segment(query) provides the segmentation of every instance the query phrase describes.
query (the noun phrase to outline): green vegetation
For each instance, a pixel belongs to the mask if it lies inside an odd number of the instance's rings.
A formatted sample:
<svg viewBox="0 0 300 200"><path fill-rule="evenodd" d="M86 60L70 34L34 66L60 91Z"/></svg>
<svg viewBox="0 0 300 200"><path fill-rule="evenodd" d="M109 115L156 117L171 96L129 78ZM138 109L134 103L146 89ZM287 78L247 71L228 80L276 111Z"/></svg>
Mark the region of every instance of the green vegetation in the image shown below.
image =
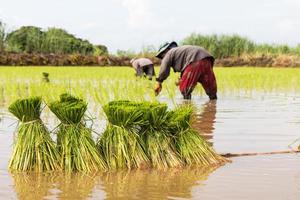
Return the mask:
<svg viewBox="0 0 300 200"><path fill-rule="evenodd" d="M5 25L4 23L0 21L0 53L2 53L5 49L5 38L6 36Z"/></svg>
<svg viewBox="0 0 300 200"><path fill-rule="evenodd" d="M179 74L172 73L170 77L163 83L163 89L158 98L154 96L153 88L156 81L149 81L145 79L137 79L134 75L134 70L130 68L118 67L103 67L99 68L93 67L29 67L0 67L0 105L8 105L15 100L32 96L40 96L48 102L57 100L57 94L68 92L89 100L91 109L94 109L96 104L104 105L113 100L151 101L156 102L161 98L162 101L170 103L177 99L181 99L181 95L177 87L174 83L178 78ZM217 78L218 90L218 95L245 95L249 96L261 93L270 93L274 92L279 93L288 94L300 91L300 70L296 68L253 68L249 67L245 68L241 67L233 68L220 68L216 67L214 70ZM199 83L192 96L202 96L206 99L206 95ZM42 81L43 75L43 71L49 73L50 81L49 83ZM155 72L159 73L157 67Z"/></svg>
<svg viewBox="0 0 300 200"><path fill-rule="evenodd" d="M163 104L145 102L139 103L128 101L114 101L104 106L104 110L107 116L109 122L106 131L100 137L98 144L101 153L107 162L108 168L112 169L125 168L141 168L146 167L150 164L154 168L165 168L195 165L204 166L223 163L226 160L217 155L198 133L191 128L190 124L192 116L192 109L185 107L172 111L168 111L167 105Z"/></svg>
<svg viewBox="0 0 300 200"><path fill-rule="evenodd" d="M8 51L18 52L35 53L40 53L41 51L42 43L44 35L42 34L44 34L40 28L32 26L28 26L26 27L22 27L19 29L8 34L6 38L7 48Z"/></svg>
<svg viewBox="0 0 300 200"><path fill-rule="evenodd" d="M138 111L134 105L125 105L126 101L121 101L124 103L118 102L111 102L103 107L105 113L107 117L108 123L106 129L99 139L98 142L98 147L100 152L107 164L110 169L127 168L139 168L148 166L149 160L144 151L142 145L142 140L138 134L139 132L138 127L143 123L142 118L144 112Z"/></svg>
<svg viewBox="0 0 300 200"><path fill-rule="evenodd" d="M61 160L62 168L68 172L75 171L83 171L87 172L94 171L105 168L104 161L100 157L98 151L97 151L95 142L93 141L91 128L88 128L84 120L84 116L87 109L87 103L82 100L67 94L62 94L59 101L56 101L49 104L50 109L59 119L61 123L58 127L57 136L57 143L58 149L61 154Z"/></svg>
<svg viewBox="0 0 300 200"><path fill-rule="evenodd" d="M51 53L58 54L70 54L93 55L104 55L108 53L107 48L103 45L92 45L89 41L78 38L73 35L62 29L56 28L50 28L45 31L38 27L30 26L24 26L16 30L6 34L3 26L0 21L0 41L2 41L0 44L0 50L6 46L5 50L9 52L24 53L43 53L47 54Z"/></svg>
<svg viewBox="0 0 300 200"><path fill-rule="evenodd" d="M194 129L190 128L193 111L192 107L180 107L171 113L171 119L169 123L172 126L171 130L175 137L175 146L182 161L185 165L200 165L204 166L209 165L217 160L222 160L222 158L213 152L206 141L201 137L199 133L197 133Z"/></svg>
<svg viewBox="0 0 300 200"><path fill-rule="evenodd" d="M57 135L57 148L61 155L60 166L67 171L93 171L107 168L111 169L128 168L142 168L146 167L163 168L194 165L208 165L219 159L217 155L211 152L208 144L190 127L192 115L191 108L177 108L171 112L165 104L159 104L158 101L163 101L176 108L176 100L182 98L175 84L178 75L172 74L163 85L163 91L159 97L155 97L153 90L154 81L135 78L132 68L85 68L81 67L69 68L42 67L30 68L17 68L0 67L0 103L5 106L18 99L22 99L31 96L40 96L48 102L51 110L61 121L56 131ZM215 68L218 85L218 94L222 99L222 95L256 95L275 92L288 95L300 91L300 69L248 68ZM43 131L43 136L47 136L47 141L51 141L49 134L39 118L40 111L25 109L21 106L10 110L21 122L18 135L26 136L30 134L22 134L25 129L20 127L30 127L39 123L39 128L35 136L40 136L38 133ZM87 110L93 111L93 115L100 119L107 119L106 128L96 144L92 136L92 127L90 127L85 114ZM83 100L67 95L62 95L58 100L57 93L71 93L89 101L89 105ZM206 96L201 86L197 86L193 96ZM43 81L43 73L49 74L50 82ZM14 157L23 155L15 152L26 152L19 150L15 150ZM36 103L34 108L40 109L40 104ZM46 106L45 115L50 110ZM17 147L26 148L15 143ZM14 169L21 169L16 167L10 167ZM39 167L41 171L46 168ZM87 158L83 162L82 158ZM22 169L27 170L24 166Z"/></svg>
<svg viewBox="0 0 300 200"><path fill-rule="evenodd" d="M78 38L63 29L53 27L45 30L41 28L33 26L23 26L18 29L8 33L5 29L5 24L0 21L0 51L35 54L40 53L47 54L51 53L56 54L64 54L99 55L108 56L108 50L106 46L99 44L91 44L89 41ZM289 55L300 56L300 43L297 47L292 47L285 44L271 44L263 43L259 44L245 37L238 35L218 35L214 34L210 35L204 35L200 33L192 33L178 42L182 44L185 44L201 46L208 50L215 58L220 59L244 56L248 55L266 55L270 56ZM118 50L115 54L119 58L148 57L155 60L155 55L158 49L152 45L141 47L141 50L137 52L130 50ZM129 63L123 61L122 66ZM7 62L9 66L14 64ZM39 64L43 65L44 61Z"/></svg>
<svg viewBox="0 0 300 200"><path fill-rule="evenodd" d="M143 139L144 144L144 148L147 154L151 161L153 167L158 168L162 168L183 166L182 160L176 148L176 133L172 128L171 124L174 116L172 114L175 112L169 112L166 105L162 104L147 104L142 106L142 108L138 108L144 111L143 117L146 125L141 126L141 136Z"/></svg>
<svg viewBox="0 0 300 200"><path fill-rule="evenodd" d="M238 35L205 35L194 33L183 39L181 43L184 44L195 45L202 46L210 52L217 58L237 57L242 55L261 54L265 54L282 55L280 54L288 55L290 54L300 56L300 44L296 47L290 47L286 45L279 45L261 44L257 44L246 37L242 37Z"/></svg>
<svg viewBox="0 0 300 200"><path fill-rule="evenodd" d="M187 107L176 109L169 112L166 104L143 102L139 103L124 100L120 101L112 101L103 107L108 119L108 124L103 134L99 137L98 141L97 148L92 136L92 127L88 127L84 118L87 107L87 103L80 99L66 93L61 95L59 101L55 101L49 104L50 109L61 122L55 130L57 137L57 144L53 142L47 129L43 124L40 118L42 101L40 97L34 97L15 101L9 108L9 111L15 115L21 122L20 128L18 130L18 136L13 155L9 166L11 170L26 171L37 171L39 172L53 170L62 169L68 172L80 171L85 172L95 172L99 170L112 169L133 168L167 168L196 165L201 166L217 165L225 163L226 159L218 155L214 151L199 134L191 128L192 109Z"/></svg>
<svg viewBox="0 0 300 200"><path fill-rule="evenodd" d="M56 170L60 169L59 160L60 157L55 144L52 140L49 133L47 129L44 125L40 118L41 112L41 106L42 102L41 98L37 97L19 100L18 100L9 106L9 111L15 116L19 119L20 123L18 128L16 140L11 160L10 159L9 167L11 170L26 171L37 171L39 172L52 170Z"/></svg>

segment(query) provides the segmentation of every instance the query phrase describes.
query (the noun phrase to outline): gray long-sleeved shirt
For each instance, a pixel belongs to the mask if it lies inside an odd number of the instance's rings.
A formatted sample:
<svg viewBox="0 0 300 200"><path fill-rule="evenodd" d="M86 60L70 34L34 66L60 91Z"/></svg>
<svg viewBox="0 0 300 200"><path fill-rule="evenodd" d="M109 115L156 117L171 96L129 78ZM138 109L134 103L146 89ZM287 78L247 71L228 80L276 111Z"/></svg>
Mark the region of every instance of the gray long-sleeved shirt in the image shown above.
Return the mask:
<svg viewBox="0 0 300 200"><path fill-rule="evenodd" d="M141 67L153 64L153 63L150 59L144 58L138 58L140 59L135 59L132 63L133 68L137 69L136 70L140 67Z"/></svg>
<svg viewBox="0 0 300 200"><path fill-rule="evenodd" d="M192 62L201 60L205 58L211 58L213 63L214 61L214 57L203 48L196 46L189 45L185 45L179 47L173 48L168 51L162 60L160 68L160 72L158 77L156 80L161 83L169 76L171 67L173 68L174 72L183 72L184 69Z"/></svg>

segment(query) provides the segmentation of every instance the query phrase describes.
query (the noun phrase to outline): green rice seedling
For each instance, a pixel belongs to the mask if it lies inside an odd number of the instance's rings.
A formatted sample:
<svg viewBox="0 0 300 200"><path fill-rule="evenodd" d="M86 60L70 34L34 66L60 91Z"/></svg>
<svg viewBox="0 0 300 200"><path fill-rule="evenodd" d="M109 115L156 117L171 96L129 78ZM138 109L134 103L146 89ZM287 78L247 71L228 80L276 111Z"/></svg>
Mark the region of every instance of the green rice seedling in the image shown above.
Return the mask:
<svg viewBox="0 0 300 200"><path fill-rule="evenodd" d="M58 127L57 136L57 141L58 149L61 154L61 160L62 168L67 171L82 171L86 172L95 171L101 169L105 169L105 163L101 158L97 150L96 145L92 137L92 130L87 127L84 119L85 113L87 109L87 103L82 100L70 95L66 94L62 94L59 101L52 102L49 106L50 110L57 116L61 123Z"/></svg>
<svg viewBox="0 0 300 200"><path fill-rule="evenodd" d="M190 127L193 112L192 108L188 106L184 106L176 109L170 113L170 122L171 126L170 132L174 133L174 139L173 141L179 154L181 159L185 165L197 165L206 166L216 164L224 163L226 160L215 152L209 144L202 138L200 134Z"/></svg>
<svg viewBox="0 0 300 200"><path fill-rule="evenodd" d="M0 89L0 103L6 106L10 102L12 102L17 99L29 96L40 96L48 102L56 100L57 96L54 94L71 91L75 94L81 94L85 99L89 99L89 102L105 105L110 101L115 100L127 99L133 101L149 101L153 102L160 101L172 103L183 97L174 83L178 79L178 74L170 73L170 77L166 80L161 94L158 99L154 94L152 82L141 80L137 81L132 75L132 69L125 67L100 67L102 68L90 67L37 67L3 67L0 68L0 78L1 82ZM268 93L283 94L294 94L300 92L300 81L300 68L270 68L248 67L236 67L232 68L216 67L214 70L218 84L218 93L223 96L226 95L244 95L251 96L255 93L264 95ZM41 75L45 71L52 75L51 81L48 85L40 81ZM206 96L205 92L199 83L193 92L193 96Z"/></svg>
<svg viewBox="0 0 300 200"><path fill-rule="evenodd" d="M106 130L101 136L98 141L98 147L100 152L107 164L110 169L131 168L143 168L148 166L149 161L146 155L142 146L142 142L139 133L140 126L144 123L143 118L143 113L136 108L136 104L134 104L128 101L113 101L103 107L103 109L106 114L108 120L108 124Z"/></svg>
<svg viewBox="0 0 300 200"><path fill-rule="evenodd" d="M17 131L17 135L11 160L10 160L9 164L9 168L13 170L24 171L37 171L39 172L51 170L59 170L60 168L59 161L60 157L55 144L50 135L50 134L40 118L41 112L42 111L41 107L42 101L40 97L33 97L31 98L18 100L11 104L8 109L15 116L20 120L20 123Z"/></svg>
<svg viewBox="0 0 300 200"><path fill-rule="evenodd" d="M144 114L144 120L148 123L142 127L141 133L143 140L143 145L146 152L150 160L153 167L156 168L162 168L175 167L182 166L182 163L176 151L176 147L173 142L173 135L168 131L169 123L169 115L167 109L167 105L163 104L153 103L143 103L139 109L143 110Z"/></svg>
<svg viewBox="0 0 300 200"><path fill-rule="evenodd" d="M182 107L169 112L166 104L153 103L145 102L139 103L128 101L113 101L103 107L109 122L106 130L99 140L98 144L100 151L107 163L111 168L137 168L139 162L146 162L145 154L153 168L160 168L179 167L192 164L204 166L220 163L220 161L225 161L222 157L217 155L213 150L199 134L190 127L192 115L192 107ZM133 147L138 149L135 151L132 150Z"/></svg>

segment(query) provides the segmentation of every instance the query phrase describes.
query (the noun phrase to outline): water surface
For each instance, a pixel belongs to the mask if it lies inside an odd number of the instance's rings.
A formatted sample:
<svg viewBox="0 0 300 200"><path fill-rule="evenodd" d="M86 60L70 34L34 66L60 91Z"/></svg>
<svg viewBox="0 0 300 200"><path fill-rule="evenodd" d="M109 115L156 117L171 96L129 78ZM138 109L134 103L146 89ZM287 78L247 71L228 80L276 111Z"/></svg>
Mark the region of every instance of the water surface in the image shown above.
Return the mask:
<svg viewBox="0 0 300 200"><path fill-rule="evenodd" d="M206 168L194 168L159 170L139 170L90 174L79 174L47 173L43 174L21 173L11 173L6 169L12 149L13 133L16 127L15 119L8 115L6 109L2 108L0 112L0 195L1 199L206 199L210 200L215 199L279 199L299 199L300 193L300 155L293 154L243 157L232 158L232 163L220 167ZM288 145L300 136L300 94L256 94L235 97L227 95L221 96L218 101L207 101L207 97L195 97L192 102L196 109L196 117L193 126L202 132L203 136L208 140L219 153L263 152L284 150L291 149ZM178 103L186 103L178 99Z"/></svg>

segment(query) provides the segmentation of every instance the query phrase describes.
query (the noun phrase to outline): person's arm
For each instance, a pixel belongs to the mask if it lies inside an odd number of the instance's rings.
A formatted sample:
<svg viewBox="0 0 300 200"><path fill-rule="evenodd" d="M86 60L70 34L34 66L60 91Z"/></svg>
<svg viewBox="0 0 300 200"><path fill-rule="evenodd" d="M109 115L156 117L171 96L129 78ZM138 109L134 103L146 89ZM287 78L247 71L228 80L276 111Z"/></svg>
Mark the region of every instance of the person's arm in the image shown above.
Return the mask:
<svg viewBox="0 0 300 200"><path fill-rule="evenodd" d="M161 63L160 70L158 77L157 79L156 77L156 81L161 84L169 75L170 73L170 67L171 69L170 62L170 56L167 54L163 59Z"/></svg>
<svg viewBox="0 0 300 200"><path fill-rule="evenodd" d="M170 62L170 58L168 54L163 58L161 65L159 75L157 79L156 77L157 84L156 82L155 88L154 90L156 95L157 95L161 92L162 88L162 82L169 76L170 72L170 67L171 69Z"/></svg>
<svg viewBox="0 0 300 200"><path fill-rule="evenodd" d="M134 61L132 64L132 66L135 70L136 71L135 76L141 76L142 74L141 70L137 61Z"/></svg>

